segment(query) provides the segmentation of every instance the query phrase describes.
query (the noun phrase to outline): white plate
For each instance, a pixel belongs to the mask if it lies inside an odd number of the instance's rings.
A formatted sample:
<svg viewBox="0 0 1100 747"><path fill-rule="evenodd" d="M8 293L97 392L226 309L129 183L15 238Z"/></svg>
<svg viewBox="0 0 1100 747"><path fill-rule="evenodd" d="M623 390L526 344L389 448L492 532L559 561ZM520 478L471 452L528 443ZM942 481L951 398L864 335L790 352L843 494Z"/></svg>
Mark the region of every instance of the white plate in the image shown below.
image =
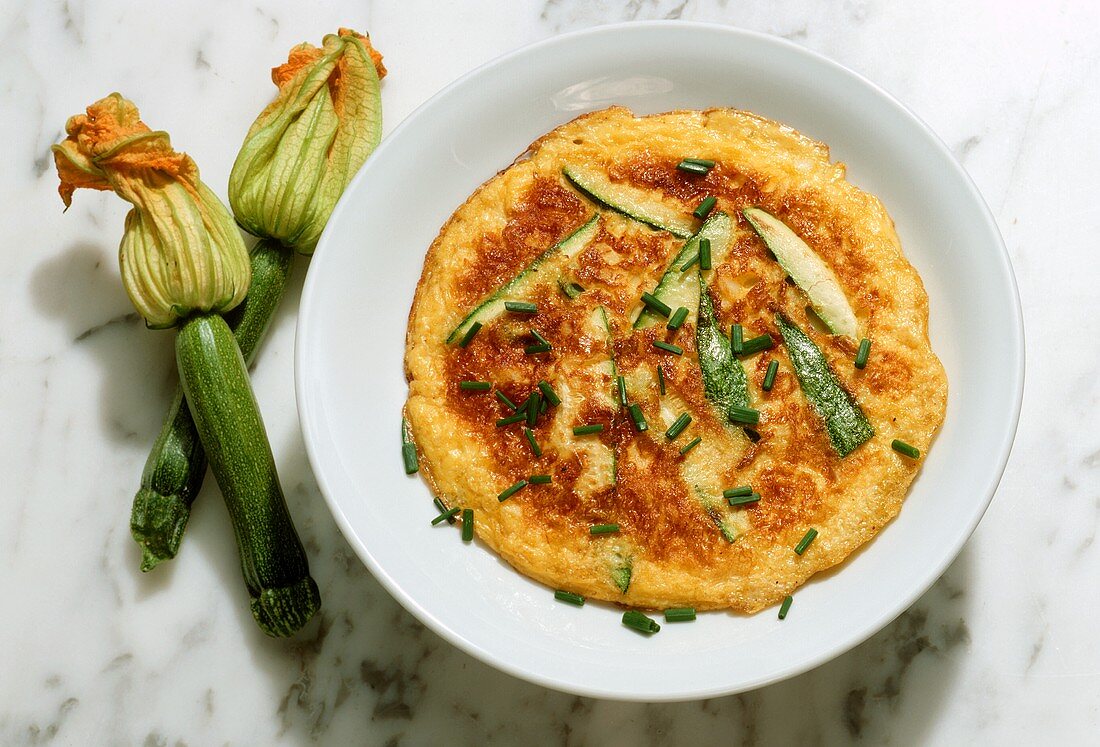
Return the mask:
<svg viewBox="0 0 1100 747"><path fill-rule="evenodd" d="M998 230L973 184L939 139L897 101L864 79L827 59L780 39L723 27L682 23L640 23L605 27L562 36L519 50L462 77L418 109L385 140L346 191L317 249L301 303L296 352L296 390L306 446L320 486L343 533L382 584L424 624L465 651L509 673L557 689L591 696L652 701L709 697L754 688L803 672L851 648L887 624L921 595L948 566L978 523L1002 474L1017 424L1023 385L1022 319L1014 277ZM847 162L851 181L881 197L896 222L906 253L924 279L931 301L931 338L951 381L947 419L898 518L838 571L800 588L788 619L780 623L773 608L750 617L711 612L688 624L671 624L649 639L622 627L618 608L591 603L580 609L554 601L550 590L519 575L482 545L464 546L455 527L428 525L435 513L425 484L403 474L398 441L400 414L406 391L402 364L407 317L426 249L453 210L537 137L579 114L617 102L640 113L731 105L777 119L831 145L834 158Z"/></svg>

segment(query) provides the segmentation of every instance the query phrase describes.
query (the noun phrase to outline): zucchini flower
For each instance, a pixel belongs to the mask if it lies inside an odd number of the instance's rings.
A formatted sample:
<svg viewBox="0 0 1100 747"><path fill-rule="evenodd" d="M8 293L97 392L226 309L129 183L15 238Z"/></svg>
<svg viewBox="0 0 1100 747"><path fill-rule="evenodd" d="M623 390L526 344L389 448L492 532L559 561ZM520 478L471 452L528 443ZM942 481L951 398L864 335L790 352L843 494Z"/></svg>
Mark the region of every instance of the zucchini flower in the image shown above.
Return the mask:
<svg viewBox="0 0 1100 747"><path fill-rule="evenodd" d="M258 237L274 239L305 254L311 254L330 215L345 187L381 138L381 104L378 81L386 74L379 55L370 45L369 38L343 28L336 34L325 35L321 49L305 42L292 49L286 63L272 70L272 79L278 88L277 97L257 118L249 130L230 175L229 201L239 225Z"/></svg>
<svg viewBox="0 0 1100 747"><path fill-rule="evenodd" d="M228 210L200 179L197 167L191 157L173 150L167 132L153 131L142 121L135 105L115 92L88 107L85 115L71 116L66 125L67 139L52 148L60 181L59 192L67 208L76 188L110 190L134 206L126 217L119 258L123 283L133 304L151 328L166 328L193 313L229 311L243 300L251 282L248 252Z"/></svg>

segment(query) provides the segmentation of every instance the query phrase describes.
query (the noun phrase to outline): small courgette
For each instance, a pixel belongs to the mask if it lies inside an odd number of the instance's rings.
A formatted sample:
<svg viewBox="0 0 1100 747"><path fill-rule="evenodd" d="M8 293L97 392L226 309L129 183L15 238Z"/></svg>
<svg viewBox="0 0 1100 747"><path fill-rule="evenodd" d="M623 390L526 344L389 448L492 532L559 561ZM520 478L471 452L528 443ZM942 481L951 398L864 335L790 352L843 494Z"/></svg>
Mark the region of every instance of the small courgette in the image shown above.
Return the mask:
<svg viewBox="0 0 1100 747"><path fill-rule="evenodd" d="M573 165L566 165L563 169L563 175L580 192L595 202L651 227L668 232L685 240L693 234L692 219L679 208L670 206L662 202L647 190L625 183L614 183L602 172Z"/></svg>

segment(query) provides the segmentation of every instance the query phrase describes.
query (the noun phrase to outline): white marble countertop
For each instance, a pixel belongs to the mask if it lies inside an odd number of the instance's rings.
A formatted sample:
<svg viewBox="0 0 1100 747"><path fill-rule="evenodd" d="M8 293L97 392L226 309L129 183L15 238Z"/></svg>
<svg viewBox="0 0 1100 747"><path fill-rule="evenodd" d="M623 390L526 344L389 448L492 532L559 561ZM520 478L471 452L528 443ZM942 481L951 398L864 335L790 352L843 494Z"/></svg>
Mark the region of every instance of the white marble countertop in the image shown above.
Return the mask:
<svg viewBox="0 0 1100 747"><path fill-rule="evenodd" d="M769 744L840 742L856 736L875 743L1056 743L1095 737L1100 721L1100 654L1093 635L1100 606L1100 549L1094 543L1100 516L1100 292L1097 117L1100 113L1100 15L1095 4L870 1L766 3L684 0L500 2L358 2L342 10L283 0L262 3L12 0L0 11L5 51L0 66L1 216L7 235L0 272L0 469L5 510L0 521L0 594L5 645L0 660L0 744L90 744L455 743L702 744L733 740ZM294 407L291 364L297 299L307 263L301 262L253 378L290 502L325 600L324 612L294 641L268 640L253 623L245 604L230 525L212 479L199 497L179 558L151 574L138 573L139 552L128 535L129 506L145 456L174 383L170 335L149 333L135 319L119 282L116 253L125 205L111 196L82 192L64 217L47 146L59 139L66 117L113 89L122 91L199 163L205 180L221 194L245 129L273 91L265 73L299 40L313 41L342 24L370 32L390 68L383 95L387 131L448 81L505 51L557 33L613 21L678 17L732 24L784 36L849 66L895 94L938 132L972 173L1003 231L1020 282L1028 334L1028 382L1018 440L1000 490L975 535L943 578L905 614L865 644L810 673L755 692L701 702L655 705L595 701L544 690L492 670L429 633L390 598L353 555L327 512L305 459Z"/></svg>

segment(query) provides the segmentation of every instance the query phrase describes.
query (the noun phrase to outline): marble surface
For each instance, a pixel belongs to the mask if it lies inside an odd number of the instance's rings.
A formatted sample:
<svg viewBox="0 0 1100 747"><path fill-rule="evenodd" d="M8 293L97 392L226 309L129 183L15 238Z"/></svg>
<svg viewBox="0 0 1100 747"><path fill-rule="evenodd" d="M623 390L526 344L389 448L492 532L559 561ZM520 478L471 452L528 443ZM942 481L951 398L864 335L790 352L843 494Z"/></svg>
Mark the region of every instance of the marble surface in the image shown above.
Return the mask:
<svg viewBox="0 0 1100 747"><path fill-rule="evenodd" d="M866 1L765 3L686 0L499 2L357 2L338 8L291 1L155 3L8 0L2 7L0 222L7 234L0 269L0 593L4 642L0 662L0 744L290 744L310 742L400 744L560 743L564 744L793 743L1051 743L1094 739L1100 720L1100 656L1093 636L1100 605L1100 550L1094 542L1100 517L1100 309L1096 186L1100 144L1094 133L1100 108L1100 13L1092 3ZM803 676L743 695L692 703L651 705L595 701L545 690L496 672L436 638L393 601L354 556L325 509L303 452L294 405L291 366L296 305L307 263L301 262L253 376L285 487L325 600L324 612L294 641L275 641L262 636L247 612L228 517L211 479L198 500L179 559L144 576L126 522L140 469L174 383L170 333L148 333L133 315L118 280L116 251L125 206L112 196L84 192L63 216L48 152L68 116L113 89L136 99L147 119L195 157L206 181L221 193L246 126L272 94L266 72L294 44L346 25L369 30L391 69L383 93L387 131L448 81L503 52L550 35L613 21L675 17L731 24L784 36L840 61L897 95L939 133L972 173L1002 228L1019 280L1028 332L1028 382L1019 436L1001 488L972 540L941 580L902 617L855 650Z"/></svg>

